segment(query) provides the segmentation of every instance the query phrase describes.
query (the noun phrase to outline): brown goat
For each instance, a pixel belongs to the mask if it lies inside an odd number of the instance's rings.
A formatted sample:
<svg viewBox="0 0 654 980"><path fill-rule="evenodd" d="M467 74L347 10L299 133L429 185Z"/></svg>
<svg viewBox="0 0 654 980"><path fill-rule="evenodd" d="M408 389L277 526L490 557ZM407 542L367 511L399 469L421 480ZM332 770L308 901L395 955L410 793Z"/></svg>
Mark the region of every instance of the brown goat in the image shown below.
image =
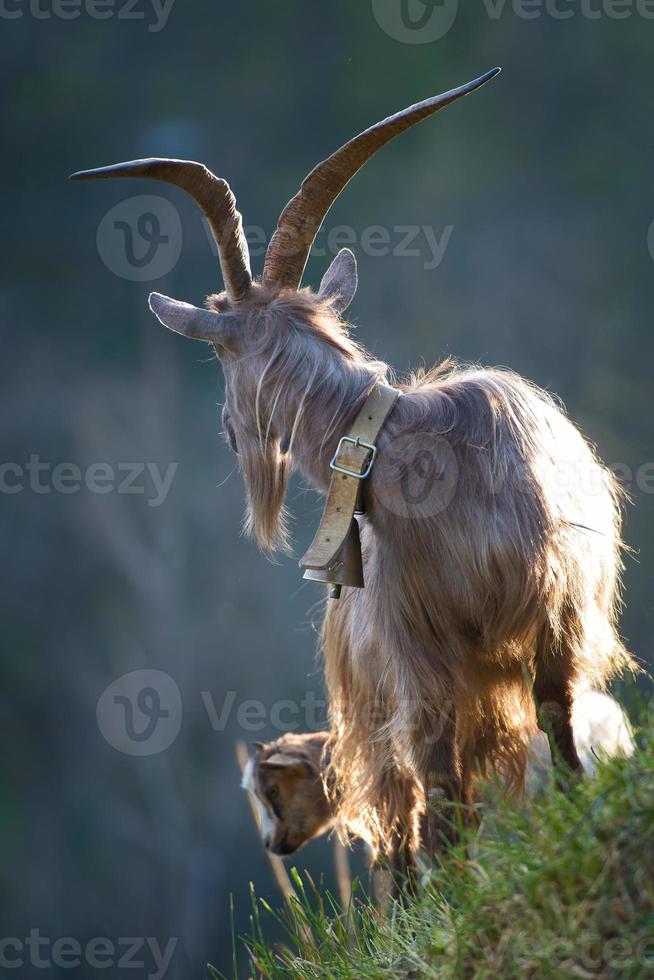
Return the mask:
<svg viewBox="0 0 654 980"><path fill-rule="evenodd" d="M581 769L570 721L577 682L599 687L631 663L614 628L620 561L620 495L612 475L550 396L509 371L461 368L449 362L398 387L402 393L381 431L376 464L361 488L365 513L359 519L367 588L349 589L328 609L323 632L326 676L331 705L333 741L330 773L344 819L366 823L368 839L414 841L414 827L405 824L404 795L421 792L429 802L421 839L433 851L451 835L447 801L469 801L474 760L503 769L519 781L524 753L524 723L531 711L532 687L541 722L551 735L554 758L572 770ZM290 472L296 468L323 494L328 488L335 449L375 385L388 380L388 366L373 359L352 340L341 316L355 293L357 278L355 256L343 249L332 263L317 294L299 287L312 242L334 199L367 159L396 135L496 76L497 69L468 84L389 117L351 140L314 170L284 210L267 252L261 283L253 282L241 219L228 185L195 162L168 160L141 160L77 174L76 178L148 177L173 183L187 190L206 213L218 245L226 292L209 298L207 311L153 293L150 305L165 327L213 344L224 371L226 388L225 426L239 455L248 501L246 527L265 549L289 548L283 500Z"/></svg>
<svg viewBox="0 0 654 980"><path fill-rule="evenodd" d="M257 810L262 841L266 849L279 856L289 856L313 839L334 828L339 822L338 794L329 788L331 741L329 731L314 733L287 733L270 743L255 743L256 751L250 758L243 774L242 787L249 792ZM396 835L392 839L384 841L382 851L391 871L394 895L400 893L413 862L413 849L408 841ZM418 800L413 796L414 782L395 782L397 805L402 808L402 820L396 823L403 826L416 822L421 812ZM348 838L359 836L368 842L366 824L351 820L347 825L341 824L340 829ZM398 791L403 784L410 795L400 799ZM371 852L377 856L376 837Z"/></svg>
<svg viewBox="0 0 654 980"><path fill-rule="evenodd" d="M268 744L256 743L256 752L250 758L243 774L242 785L250 794L256 805L259 816L259 827L264 847L275 855L286 856L294 853L308 841L324 833L333 825L335 818L335 807L327 792L324 779L326 765L325 753L329 732L296 734L288 733L281 738Z"/></svg>

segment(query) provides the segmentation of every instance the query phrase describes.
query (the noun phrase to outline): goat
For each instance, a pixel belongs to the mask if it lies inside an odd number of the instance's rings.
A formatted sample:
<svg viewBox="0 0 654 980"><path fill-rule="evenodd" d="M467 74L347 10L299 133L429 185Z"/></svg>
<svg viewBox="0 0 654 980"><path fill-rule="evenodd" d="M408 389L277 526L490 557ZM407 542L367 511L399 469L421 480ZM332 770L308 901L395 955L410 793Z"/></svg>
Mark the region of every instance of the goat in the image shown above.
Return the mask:
<svg viewBox="0 0 654 980"><path fill-rule="evenodd" d="M330 732L305 733L288 733L269 743L255 743L256 752L250 757L241 786L251 794L259 814L259 829L265 848L280 856L290 856L309 842L335 828L339 818L338 802L327 783L329 776ZM627 716L617 701L608 694L595 691L583 691L575 698L572 720L576 746L586 772L591 777L595 775L599 761L617 756L629 758L634 752L633 734ZM532 725L525 744L526 758L525 799L530 802L551 779L552 763L546 736ZM346 828L353 837L361 833L357 825Z"/></svg>
<svg viewBox="0 0 654 980"><path fill-rule="evenodd" d="M329 785L331 776L329 763L332 740L328 731L313 733L288 733L269 743L253 743L256 751L249 759L242 778L242 787L249 792L257 810L260 833L265 849L279 856L290 856L312 839L334 828L339 820L338 793ZM383 852L388 861L397 891L401 889L413 860L413 851L397 833L384 843ZM400 796L402 788L406 794L413 794L413 781L396 779L395 788L401 814L403 826L412 815L415 820L419 816L418 802L412 795ZM366 840L366 825L350 819L347 827L340 828L348 837L357 836ZM376 858L376 849L373 845L372 850Z"/></svg>
<svg viewBox="0 0 654 980"><path fill-rule="evenodd" d="M258 812L261 837L266 850L280 856L287 856L294 853L308 841L326 832L333 826L335 819L334 803L327 791L325 783L326 755L329 732L295 734L287 733L281 738L267 744L255 742L256 752L249 759L242 778L242 787L250 793Z"/></svg>
<svg viewBox="0 0 654 980"><path fill-rule="evenodd" d="M324 622L323 644L333 740L330 768L344 818L368 823L368 836L412 838L413 828L402 824L398 795L420 792L429 804L419 833L430 852L447 844L446 804L469 799L474 760L506 766L520 780L524 724L533 692L541 726L549 733L554 757L564 770L582 771L571 724L576 684L600 688L633 663L615 631L620 569L621 492L613 476L551 396L508 370L463 367L447 362L398 386L401 393L379 436L377 462L362 486L363 514L358 518L367 588L345 589L341 600L330 605ZM319 492L326 493L338 444L375 386L388 380L390 369L354 342L342 317L357 288L355 255L344 248L332 262L317 293L300 286L311 245L331 205L353 175L380 148L406 129L490 81L500 69L494 69L472 82L404 110L367 129L316 167L284 210L267 249L261 281L253 281L241 218L228 183L192 161L147 159L76 173L75 179L149 177L183 187L205 212L217 244L225 291L208 297L206 310L153 292L149 306L166 328L212 344L225 374L225 427L238 454L247 496L245 527L264 550L289 550L285 493L290 473L297 469Z"/></svg>

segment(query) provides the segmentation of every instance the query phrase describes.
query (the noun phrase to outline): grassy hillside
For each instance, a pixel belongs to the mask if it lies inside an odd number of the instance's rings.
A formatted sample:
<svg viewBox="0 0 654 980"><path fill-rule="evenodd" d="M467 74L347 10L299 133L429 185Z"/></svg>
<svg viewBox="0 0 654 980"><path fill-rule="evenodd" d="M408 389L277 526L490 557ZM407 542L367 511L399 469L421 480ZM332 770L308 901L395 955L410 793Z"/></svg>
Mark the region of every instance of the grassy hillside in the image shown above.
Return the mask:
<svg viewBox="0 0 654 980"><path fill-rule="evenodd" d="M359 888L348 912L340 914L335 901L293 873L301 900L279 913L255 901L250 937L246 940L252 959L251 976L313 978L459 978L642 978L654 976L654 731L651 724L641 734L635 757L602 764L597 780L582 782L568 798L552 787L529 812L498 805L486 807L481 834L473 834L439 867L424 873L422 898L407 910L395 905L385 916L376 910ZM283 922L287 943L271 947L264 938L271 916Z"/></svg>

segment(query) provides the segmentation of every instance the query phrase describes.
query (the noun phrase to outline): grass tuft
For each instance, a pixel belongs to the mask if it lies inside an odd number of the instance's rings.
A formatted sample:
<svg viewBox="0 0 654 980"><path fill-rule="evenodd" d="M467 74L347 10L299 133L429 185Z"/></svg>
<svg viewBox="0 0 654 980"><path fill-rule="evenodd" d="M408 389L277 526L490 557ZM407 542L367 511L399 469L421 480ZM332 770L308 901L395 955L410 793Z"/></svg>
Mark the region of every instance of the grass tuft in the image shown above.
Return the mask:
<svg viewBox="0 0 654 980"><path fill-rule="evenodd" d="M252 889L253 908L251 934L245 939L255 977L272 978L379 980L383 978L502 978L651 978L654 974L654 731L650 728L639 736L639 746L633 758L602 763L596 780L582 780L567 796L553 786L527 811L496 801L485 809L481 831L467 833L465 839L438 865L423 873L420 899L407 908L395 903L385 914L379 911L357 883L349 907L341 911L335 899L293 868L292 877L298 896L279 912L257 899ZM270 917L282 925L286 940L271 946L265 938L265 921Z"/></svg>

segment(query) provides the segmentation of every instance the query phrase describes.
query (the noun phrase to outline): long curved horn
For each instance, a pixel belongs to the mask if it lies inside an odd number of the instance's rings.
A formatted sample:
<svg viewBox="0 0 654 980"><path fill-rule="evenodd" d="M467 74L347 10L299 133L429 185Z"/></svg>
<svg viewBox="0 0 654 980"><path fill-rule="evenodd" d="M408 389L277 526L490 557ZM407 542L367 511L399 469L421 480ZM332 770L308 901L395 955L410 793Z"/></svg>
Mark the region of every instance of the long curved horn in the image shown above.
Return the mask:
<svg viewBox="0 0 654 980"><path fill-rule="evenodd" d="M329 209L348 182L374 153L399 134L451 103L481 87L500 72L501 68L494 68L479 78L459 87L410 107L378 123L351 140L315 168L302 183L300 190L285 207L279 219L277 228L268 247L264 266L263 279L265 284L298 289L312 244Z"/></svg>
<svg viewBox="0 0 654 980"><path fill-rule="evenodd" d="M156 158L131 161L90 170L80 171L70 175L73 180L96 179L118 177L137 177L150 178L173 184L184 190L194 199L208 219L217 246L225 286L231 299L236 302L242 300L248 292L252 281L247 243L242 227L242 218L236 207L236 200L227 182L217 177L202 164L192 161Z"/></svg>

